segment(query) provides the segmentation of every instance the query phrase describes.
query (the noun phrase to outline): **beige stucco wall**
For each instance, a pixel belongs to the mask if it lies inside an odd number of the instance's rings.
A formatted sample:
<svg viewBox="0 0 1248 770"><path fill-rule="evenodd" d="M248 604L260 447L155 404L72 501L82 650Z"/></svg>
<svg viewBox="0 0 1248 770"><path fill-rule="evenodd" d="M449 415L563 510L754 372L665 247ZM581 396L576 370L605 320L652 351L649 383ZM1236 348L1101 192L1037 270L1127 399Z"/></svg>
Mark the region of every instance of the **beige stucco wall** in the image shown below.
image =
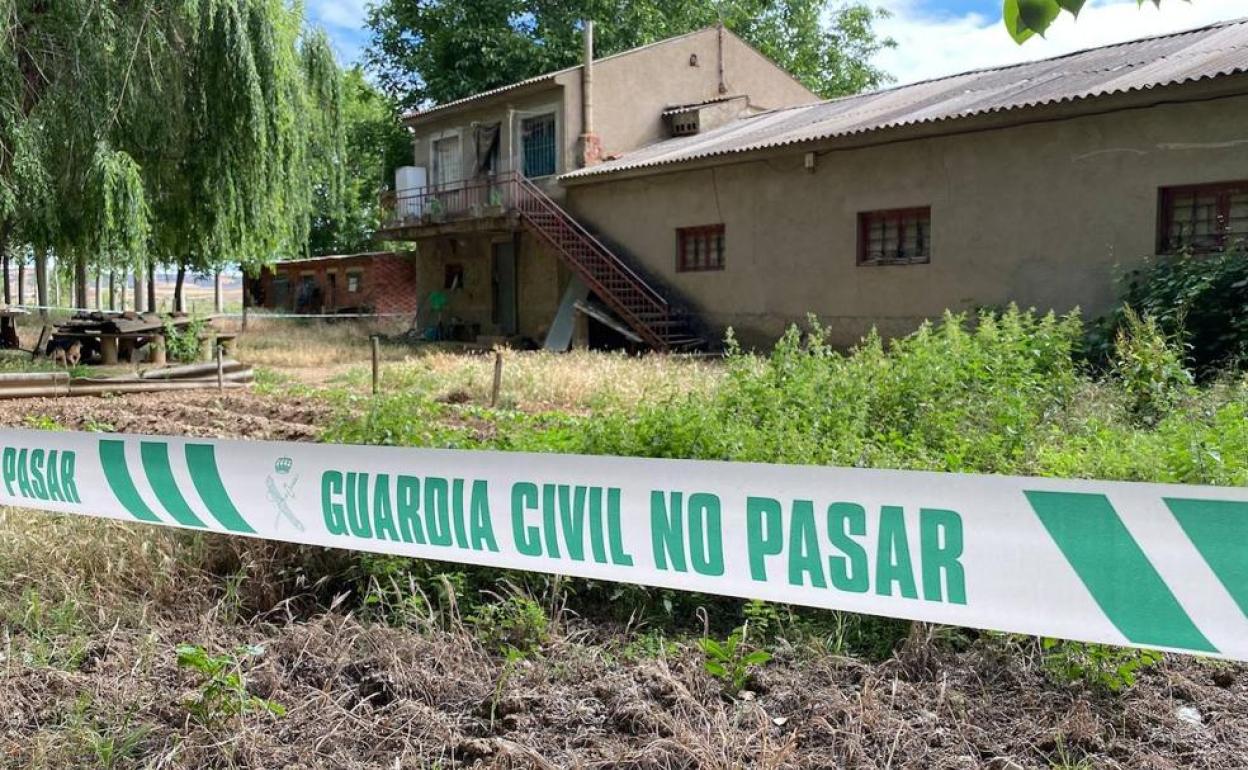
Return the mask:
<svg viewBox="0 0 1248 770"><path fill-rule="evenodd" d="M621 153L667 137L660 113L668 107L720 98L718 66L719 32L712 28L597 60L594 66L594 126L606 154ZM502 169L520 168L520 123L527 116L554 111L559 149L558 175L579 168L580 138L583 131L582 68L578 66L554 74L551 80L528 85L465 105L408 120L413 130L414 165L427 167L432 181L432 148L434 139L460 134L464 177L470 176L475 157L472 140L474 123L501 123L500 162ZM807 103L817 98L793 78L726 30L723 34L724 79L729 95L747 95L749 108L770 108ZM559 198L563 190L552 178L545 181L547 192ZM697 56L697 66L690 66L690 56Z"/></svg>
<svg viewBox="0 0 1248 770"><path fill-rule="evenodd" d="M726 92L719 91L719 30L711 28L632 52L598 61L595 65L595 129L600 137L605 156L620 153L666 138L667 134L661 115L664 108L718 99L730 95L748 95L750 104L768 109L812 102L818 99L791 76L727 31L723 31L724 80ZM580 111L580 88L568 87L569 113ZM691 57L696 57L697 66L691 66Z"/></svg>
<svg viewBox="0 0 1248 770"><path fill-rule="evenodd" d="M1115 274L1155 251L1159 186L1248 179L1248 95L1211 101L1168 105L1027 125L839 151L824 144L814 172L803 170L804 148L777 151L750 161L630 178L610 178L569 186L569 206L583 219L642 263L650 273L685 297L717 335L730 325L747 344L770 345L786 326L814 312L829 325L838 344L852 344L874 325L887 335L903 334L942 312L1014 303L1065 312L1080 306L1091 316L1112 303ZM857 214L863 211L927 205L932 209L931 264L862 268L856 264ZM726 269L721 272L675 273L675 228L723 222L726 228ZM1193 85L1175 96L1195 99L1201 91Z"/></svg>

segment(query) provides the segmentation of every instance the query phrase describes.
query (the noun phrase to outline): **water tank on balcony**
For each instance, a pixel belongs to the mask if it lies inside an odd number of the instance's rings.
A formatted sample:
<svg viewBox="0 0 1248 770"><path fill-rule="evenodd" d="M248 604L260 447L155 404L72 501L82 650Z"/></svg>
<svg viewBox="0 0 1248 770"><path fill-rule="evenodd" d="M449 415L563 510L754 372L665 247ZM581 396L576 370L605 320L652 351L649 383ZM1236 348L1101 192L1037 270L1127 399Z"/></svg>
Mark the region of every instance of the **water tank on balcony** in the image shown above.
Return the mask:
<svg viewBox="0 0 1248 770"><path fill-rule="evenodd" d="M397 214L402 219L413 218L419 218L423 212L423 196L426 190L428 181L427 168L420 166L403 166L396 169Z"/></svg>

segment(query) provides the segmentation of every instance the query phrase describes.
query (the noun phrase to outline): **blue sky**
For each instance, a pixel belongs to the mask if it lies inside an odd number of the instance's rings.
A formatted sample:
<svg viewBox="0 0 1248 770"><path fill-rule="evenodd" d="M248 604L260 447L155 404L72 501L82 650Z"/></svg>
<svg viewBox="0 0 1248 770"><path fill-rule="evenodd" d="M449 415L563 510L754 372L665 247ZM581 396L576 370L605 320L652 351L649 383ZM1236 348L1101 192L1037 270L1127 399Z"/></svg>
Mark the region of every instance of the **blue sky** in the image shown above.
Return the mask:
<svg viewBox="0 0 1248 770"><path fill-rule="evenodd" d="M878 25L879 31L898 41L898 47L880 54L875 62L901 83L950 74L970 69L1013 63L1136 38L1184 29L1248 15L1248 0L1164 0L1160 11L1147 2L1141 10L1135 0L1089 0L1078 22L1064 16L1049 32L1046 40L1034 39L1022 47L1015 45L1002 28L1000 18L1001 0L866 0L871 4L889 11L892 16ZM329 32L342 62L357 62L368 38L364 25L369 0L306 0L309 18Z"/></svg>

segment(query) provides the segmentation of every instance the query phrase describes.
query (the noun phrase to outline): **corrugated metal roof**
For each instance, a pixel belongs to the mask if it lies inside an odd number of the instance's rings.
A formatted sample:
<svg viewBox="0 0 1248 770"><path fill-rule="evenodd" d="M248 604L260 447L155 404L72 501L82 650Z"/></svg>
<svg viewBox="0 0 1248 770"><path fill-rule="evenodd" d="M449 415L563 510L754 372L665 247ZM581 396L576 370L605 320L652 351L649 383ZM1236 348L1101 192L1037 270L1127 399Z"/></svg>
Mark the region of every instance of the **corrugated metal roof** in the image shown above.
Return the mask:
<svg viewBox="0 0 1248 770"><path fill-rule="evenodd" d="M866 133L881 130L1074 101L1189 82L1248 72L1248 19L1239 19L1192 30L1087 50L1050 59L997 68L974 71L864 94L767 112L736 120L703 134L667 140L630 152L615 160L565 174L562 179L574 180L586 177Z"/></svg>

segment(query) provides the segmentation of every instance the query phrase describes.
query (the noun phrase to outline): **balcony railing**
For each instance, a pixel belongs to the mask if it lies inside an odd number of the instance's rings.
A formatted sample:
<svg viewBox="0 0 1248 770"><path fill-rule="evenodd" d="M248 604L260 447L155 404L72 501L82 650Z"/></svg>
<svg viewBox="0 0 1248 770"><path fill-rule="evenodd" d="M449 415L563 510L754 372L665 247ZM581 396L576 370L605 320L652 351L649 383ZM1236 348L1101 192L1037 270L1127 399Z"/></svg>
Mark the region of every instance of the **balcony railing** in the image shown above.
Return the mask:
<svg viewBox="0 0 1248 770"><path fill-rule="evenodd" d="M382 198L384 229L411 227L503 215L515 209L517 173L507 172L492 177L446 183L400 194L390 193Z"/></svg>

